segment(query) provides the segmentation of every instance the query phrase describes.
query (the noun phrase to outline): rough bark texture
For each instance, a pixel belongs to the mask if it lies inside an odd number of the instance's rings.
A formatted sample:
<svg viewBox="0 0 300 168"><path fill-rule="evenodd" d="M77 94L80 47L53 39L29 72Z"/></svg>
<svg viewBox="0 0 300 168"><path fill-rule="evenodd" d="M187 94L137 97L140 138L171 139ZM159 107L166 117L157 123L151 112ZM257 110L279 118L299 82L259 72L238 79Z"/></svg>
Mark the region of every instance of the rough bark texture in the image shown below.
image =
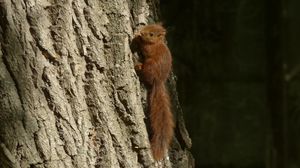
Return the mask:
<svg viewBox="0 0 300 168"><path fill-rule="evenodd" d="M193 160L188 150L192 146L185 128L177 98L174 100L177 113L177 136L179 141L175 140L170 151L170 159L155 164L151 154L144 113L146 92L140 83L134 69L134 56L130 49L130 43L136 25L154 20L158 2L142 0L29 0L0 0L0 136L0 167L11 167L16 168L30 167L34 168L51 167L76 167L80 168L91 167L193 167ZM173 92L176 98L174 79L170 79Z"/></svg>

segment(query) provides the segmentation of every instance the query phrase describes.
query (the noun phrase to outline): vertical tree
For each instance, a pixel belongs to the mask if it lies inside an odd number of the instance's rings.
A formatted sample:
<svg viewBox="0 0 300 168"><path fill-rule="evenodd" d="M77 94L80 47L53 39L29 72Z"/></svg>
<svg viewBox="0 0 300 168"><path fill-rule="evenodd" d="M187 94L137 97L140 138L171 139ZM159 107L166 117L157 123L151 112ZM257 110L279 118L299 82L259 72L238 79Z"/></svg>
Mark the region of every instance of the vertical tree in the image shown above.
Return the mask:
<svg viewBox="0 0 300 168"><path fill-rule="evenodd" d="M270 161L269 166L273 168L283 168L287 167L287 128L286 91L286 84L284 78L285 73L284 70L284 59L283 55L284 51L283 40L283 12L282 8L283 2L282 0L278 0L274 1L267 0L266 3L266 35L266 46L268 77L267 81L268 105L270 114L271 132L271 157Z"/></svg>
<svg viewBox="0 0 300 168"><path fill-rule="evenodd" d="M0 146L0 167L60 167L76 167L80 168L91 167L156 167L151 155L148 134L146 127L144 106L146 91L142 86L134 70L134 55L130 49L130 44L136 25L153 21L157 19L157 9L159 4L155 1L137 0L128 1L124 0L67 0L21 1L1 0L0 5ZM190 140L186 132L176 94L174 78L170 81L174 100L174 109L177 119L176 138L169 153L170 159L166 159L161 163L168 167L193 167L192 157L187 149L190 145Z"/></svg>

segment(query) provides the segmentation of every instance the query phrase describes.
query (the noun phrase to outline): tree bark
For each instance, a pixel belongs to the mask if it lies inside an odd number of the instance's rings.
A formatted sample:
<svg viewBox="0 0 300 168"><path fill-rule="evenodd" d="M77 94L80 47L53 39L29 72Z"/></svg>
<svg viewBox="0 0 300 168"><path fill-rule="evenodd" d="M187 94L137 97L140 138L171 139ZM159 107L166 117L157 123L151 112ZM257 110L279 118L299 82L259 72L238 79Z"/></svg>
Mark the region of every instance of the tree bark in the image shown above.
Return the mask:
<svg viewBox="0 0 300 168"><path fill-rule="evenodd" d="M130 43L136 25L143 24L155 20L158 5L157 1L135 0L130 1L122 0L45 0L41 1L1 0L0 5L0 145L0 167L24 168L76 167L80 168L95 167L193 167L193 159L188 149L191 143L184 125L176 93L174 78L170 79L172 93L175 97L174 103L177 119L176 137L169 152L169 158L159 163L154 162L151 154L148 135L145 120L147 112L146 107L146 91L139 81L133 67L135 56L130 49Z"/></svg>

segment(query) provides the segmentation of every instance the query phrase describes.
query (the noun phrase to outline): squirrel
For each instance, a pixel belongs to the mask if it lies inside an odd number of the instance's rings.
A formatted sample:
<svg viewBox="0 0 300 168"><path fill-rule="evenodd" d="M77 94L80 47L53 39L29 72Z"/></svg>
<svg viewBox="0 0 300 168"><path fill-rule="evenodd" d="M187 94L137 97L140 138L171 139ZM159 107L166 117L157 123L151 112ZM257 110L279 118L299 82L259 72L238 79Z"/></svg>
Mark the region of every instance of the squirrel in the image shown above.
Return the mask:
<svg viewBox="0 0 300 168"><path fill-rule="evenodd" d="M144 58L143 63L139 63L135 65L135 69L139 75L141 79L149 89L148 90L148 107L150 115L150 122L152 134L150 142L151 142L151 147L153 158L158 161L163 159L167 152L173 137L175 123L174 125L173 116L171 111L171 107L170 98L167 89L165 85L167 79L171 71L172 65L172 60L171 53L165 42L166 29L160 24L153 24L142 27L138 32L133 39Z"/></svg>

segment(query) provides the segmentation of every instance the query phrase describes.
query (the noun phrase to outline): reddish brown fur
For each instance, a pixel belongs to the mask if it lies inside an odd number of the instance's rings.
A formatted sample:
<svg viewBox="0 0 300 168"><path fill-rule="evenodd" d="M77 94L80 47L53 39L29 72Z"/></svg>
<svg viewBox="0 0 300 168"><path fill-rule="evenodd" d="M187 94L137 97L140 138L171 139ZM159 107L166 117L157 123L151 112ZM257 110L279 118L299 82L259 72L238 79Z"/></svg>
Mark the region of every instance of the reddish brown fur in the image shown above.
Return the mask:
<svg viewBox="0 0 300 168"><path fill-rule="evenodd" d="M142 76L145 83L150 86L149 95L149 106L151 126L153 132L151 142L151 147L154 159L159 160L163 159L168 149L174 133L173 132L174 125L173 118L170 105L170 100L165 84L171 70L172 62L171 54L168 48L164 42L166 31L161 25L157 24L152 24L154 25L149 25L142 28L137 35L137 41L140 49L145 58L144 63L136 65L136 70L140 72Z"/></svg>

